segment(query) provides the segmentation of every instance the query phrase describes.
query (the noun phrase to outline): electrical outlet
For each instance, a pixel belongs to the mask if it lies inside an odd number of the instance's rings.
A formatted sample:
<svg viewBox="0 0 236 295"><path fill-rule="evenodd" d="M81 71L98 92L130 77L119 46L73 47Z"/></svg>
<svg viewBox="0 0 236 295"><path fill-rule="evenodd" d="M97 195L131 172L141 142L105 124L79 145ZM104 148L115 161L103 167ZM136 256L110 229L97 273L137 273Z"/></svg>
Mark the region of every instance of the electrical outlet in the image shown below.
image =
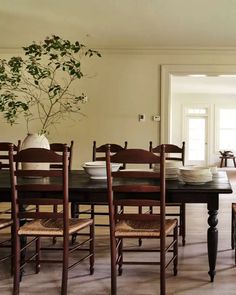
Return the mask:
<svg viewBox="0 0 236 295"><path fill-rule="evenodd" d="M159 122L160 120L160 116L158 115L153 115L152 118L153 121L155 121Z"/></svg>
<svg viewBox="0 0 236 295"><path fill-rule="evenodd" d="M138 118L140 122L144 122L146 118L145 119L145 114L140 114L139 113Z"/></svg>

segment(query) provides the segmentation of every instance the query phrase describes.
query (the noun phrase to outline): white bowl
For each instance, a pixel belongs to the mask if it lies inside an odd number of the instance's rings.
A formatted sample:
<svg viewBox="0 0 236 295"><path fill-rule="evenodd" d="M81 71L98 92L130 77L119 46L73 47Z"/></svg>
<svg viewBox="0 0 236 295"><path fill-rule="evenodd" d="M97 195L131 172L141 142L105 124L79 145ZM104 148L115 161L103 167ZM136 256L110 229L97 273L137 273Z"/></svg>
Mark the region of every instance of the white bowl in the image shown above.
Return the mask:
<svg viewBox="0 0 236 295"><path fill-rule="evenodd" d="M94 162L87 162L82 166L87 174L89 175L91 179L106 179L106 164L104 165L105 162L98 164ZM122 164L115 163L111 163L112 170L113 172L118 170ZM86 163L95 163L94 165L88 164Z"/></svg>
<svg viewBox="0 0 236 295"><path fill-rule="evenodd" d="M202 184L207 182L212 181L212 174L209 167L198 167L194 166L190 167L190 166L188 167L184 167L180 168L180 179L186 183L196 184Z"/></svg>
<svg viewBox="0 0 236 295"><path fill-rule="evenodd" d="M181 167L179 168L180 172L180 174L185 175L206 175L211 173L210 170L210 168L206 167L200 167L194 166L190 167L189 165L189 167L185 166L186 167Z"/></svg>
<svg viewBox="0 0 236 295"><path fill-rule="evenodd" d="M85 161L84 166L100 166L98 167L102 166L100 167L106 167L106 162L104 161L93 161L91 162L86 162Z"/></svg>

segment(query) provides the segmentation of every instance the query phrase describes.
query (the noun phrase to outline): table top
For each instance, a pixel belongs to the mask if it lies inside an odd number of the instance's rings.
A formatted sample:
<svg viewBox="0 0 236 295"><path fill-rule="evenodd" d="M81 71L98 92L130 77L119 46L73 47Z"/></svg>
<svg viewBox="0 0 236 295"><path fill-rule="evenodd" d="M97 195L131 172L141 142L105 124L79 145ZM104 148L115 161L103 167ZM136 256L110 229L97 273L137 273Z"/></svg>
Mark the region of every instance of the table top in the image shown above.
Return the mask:
<svg viewBox="0 0 236 295"><path fill-rule="evenodd" d="M227 176L226 172L222 171L217 173L213 176L213 180L204 184L198 185L186 184L182 182L177 179L173 180L166 180L166 187L167 191L174 192L176 191L181 192L193 192L197 191L206 192L215 192L223 194L224 193L232 193L232 188L229 180ZM90 191L96 190L97 191L105 191L107 187L106 180L98 180L90 179L83 171L77 170L73 170L75 171L71 171L69 185L70 190L76 189L81 191L85 190ZM1 183L0 185L1 190ZM1 176L0 181L1 182Z"/></svg>
<svg viewBox="0 0 236 295"><path fill-rule="evenodd" d="M176 179L174 180L167 180L166 185L167 191L189 191L187 192L196 191L205 191L209 192L209 191L221 193L232 193L232 188L229 180L225 171L220 171L213 176L213 180L204 184L198 185L186 184ZM82 170L72 170L69 175L69 190L88 191L94 191L92 190L105 191L107 186L106 180L98 180L90 179L88 175ZM10 185L9 172L6 170L0 170L0 191L10 190Z"/></svg>
<svg viewBox="0 0 236 295"><path fill-rule="evenodd" d="M167 180L166 185L167 193L171 194L182 193L180 194L186 193L199 194L199 195L204 193L211 194L217 193L218 194L225 194L232 193L232 188L229 180L225 171L220 171L213 176L213 180L204 184L198 185L194 185L186 184L178 180ZM90 179L88 175L82 170L71 170L69 176L69 189L70 193L103 193L107 191L107 184L106 180L96 180ZM5 170L0 170L0 192L10 193L10 186L9 171ZM33 181L29 179L25 181Z"/></svg>

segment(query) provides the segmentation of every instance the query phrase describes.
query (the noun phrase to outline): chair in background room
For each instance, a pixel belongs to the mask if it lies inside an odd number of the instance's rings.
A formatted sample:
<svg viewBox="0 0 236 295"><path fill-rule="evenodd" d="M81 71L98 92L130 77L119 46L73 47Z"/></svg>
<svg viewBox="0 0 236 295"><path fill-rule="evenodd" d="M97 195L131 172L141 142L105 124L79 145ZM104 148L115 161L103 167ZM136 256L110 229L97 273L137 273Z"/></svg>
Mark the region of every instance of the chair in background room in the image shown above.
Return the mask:
<svg viewBox="0 0 236 295"><path fill-rule="evenodd" d="M78 264L86 259L90 260L90 274L93 274L94 268L94 224L92 219L73 219L69 218L68 166L68 156L66 144L64 147L62 156L50 150L39 148L32 148L23 150L14 155L12 145L9 152L13 211L14 257L14 287L13 294L19 294L20 284L20 272L26 263L34 262L36 274L40 271L40 264L45 262L52 263L62 263L62 283L61 294L66 295L67 293L68 270L75 267ZM41 246L41 239L51 237L58 237L62 238L62 248L50 248L52 252L62 250L62 259L57 259L44 259L42 255L43 250L49 249ZM26 170L16 169L15 163L51 163L57 165L62 165L62 168L45 170ZM69 247L69 236L83 229L84 239L72 247ZM78 257L79 260L69 266L69 254L77 250L86 255ZM20 260L20 252L27 248L35 243L35 253L28 252L23 263ZM39 206L40 211L28 211L24 210L25 206L31 206ZM62 206L62 212L54 212L50 209L55 205ZM23 249L20 246L20 238L27 237L27 242ZM23 225L19 224L22 219L26 221ZM87 242L88 247L84 248Z"/></svg>
<svg viewBox="0 0 236 295"><path fill-rule="evenodd" d="M11 258L12 262L11 263L11 272L13 272L13 267L12 269L13 262L13 258L12 237L12 223L13 225L12 216L12 208L11 203L7 202L4 202L4 195L1 195L1 199L0 222L0 228L1 232L4 232L4 236L6 234L7 238L2 238L0 242L0 248L7 248L11 249L10 253L5 255L0 255L0 262L4 261L9 258ZM8 157L9 145L12 143L6 142L0 142L0 170L9 170L9 155ZM21 142L19 139L17 145L13 145L13 152L16 153L18 152L20 148ZM6 233L6 229L8 229L10 233Z"/></svg>
<svg viewBox="0 0 236 295"><path fill-rule="evenodd" d="M121 275L123 265L130 264L160 265L160 294L164 295L166 287L166 268L173 262L174 275L177 275L178 249L178 221L176 218L172 219L166 219L165 210L165 199L166 195L165 186L165 153L163 144L159 157L151 152L139 149L128 149L118 152L114 155L110 155L109 147L108 147L106 159L109 208L110 228L111 274L111 294L117 295L117 265L118 267L118 274ZM160 171L156 172L152 170L127 170L115 172L111 172L111 163L142 164L160 163ZM158 243L154 243L146 248L134 247L127 249L124 246L124 240L128 239L136 239L138 238L151 240L156 239L160 239L160 247L158 247ZM138 211L140 206L145 207L159 207L159 214L146 214ZM150 260L144 260L144 252L156 252L160 252L160 260L155 261L156 255L148 256ZM127 252L142 252L142 254L137 261L132 253L130 261L127 256ZM125 209L118 212L116 208L121 206ZM131 206L133 211L127 209ZM137 207L135 213L133 207ZM169 257L168 252L172 252Z"/></svg>
<svg viewBox="0 0 236 295"><path fill-rule="evenodd" d="M89 205L89 209L85 210L80 210L80 205L83 205L80 203L81 204L74 202L71 205L71 214L73 217L77 217L81 214L90 214L92 219L95 219L95 216L108 216L108 212L96 211L96 206L103 206L108 204L96 202L94 204L88 203L90 204L84 203L85 205ZM105 157L106 152L107 144L104 144L97 147L96 141L93 141L92 160L95 161L105 161L106 159L106 155ZM126 141L125 141L123 146L116 144L110 144L110 150L112 154L122 150L127 149L128 142ZM95 226L109 226L109 224L107 223L96 223L95 221ZM123 164L120 169L125 169L125 164Z"/></svg>
<svg viewBox="0 0 236 295"><path fill-rule="evenodd" d="M179 211L177 212L169 213L166 215L173 216L177 216L179 219L179 233L182 237L182 244L184 247L186 240L185 242L186 232L186 221L185 204L183 203L167 203L166 206L169 207L174 207ZM167 160L177 161L180 162L184 167L185 161L185 142L183 142L181 147L178 146L173 144L165 144L166 161ZM161 145L159 145L155 147L153 147L152 141L150 141L149 146L149 151L151 151L154 153L159 154L161 150ZM152 163L149 167L153 167Z"/></svg>

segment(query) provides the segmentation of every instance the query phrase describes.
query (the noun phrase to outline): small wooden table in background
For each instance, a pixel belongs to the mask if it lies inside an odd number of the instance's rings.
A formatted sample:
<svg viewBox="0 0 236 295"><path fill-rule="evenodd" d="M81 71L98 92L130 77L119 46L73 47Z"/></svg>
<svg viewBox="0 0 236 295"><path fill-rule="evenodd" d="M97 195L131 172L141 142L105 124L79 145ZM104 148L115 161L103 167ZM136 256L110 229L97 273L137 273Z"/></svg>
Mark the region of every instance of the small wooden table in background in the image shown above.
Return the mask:
<svg viewBox="0 0 236 295"><path fill-rule="evenodd" d="M228 154L230 155L224 155L220 156L221 161L220 163L220 167L223 167L223 163L224 163L224 167L227 167L227 161L228 159L232 159L234 164L234 167L236 167L236 165L235 156L232 154Z"/></svg>

